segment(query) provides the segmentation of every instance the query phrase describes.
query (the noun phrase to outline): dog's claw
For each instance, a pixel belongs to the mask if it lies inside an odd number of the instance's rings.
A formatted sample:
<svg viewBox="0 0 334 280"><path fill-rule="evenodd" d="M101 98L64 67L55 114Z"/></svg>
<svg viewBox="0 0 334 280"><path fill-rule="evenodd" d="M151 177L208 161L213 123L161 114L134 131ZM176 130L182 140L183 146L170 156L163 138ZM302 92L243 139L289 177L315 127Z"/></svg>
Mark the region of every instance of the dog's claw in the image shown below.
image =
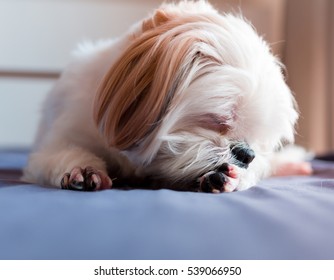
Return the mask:
<svg viewBox="0 0 334 280"><path fill-rule="evenodd" d="M66 188L67 185L68 187L69 183L70 173L65 173L61 181L61 188L64 189Z"/></svg>
<svg viewBox="0 0 334 280"><path fill-rule="evenodd" d="M61 188L64 189L83 191L92 191L100 189L106 189L111 188L112 182L110 178L102 172L91 167L87 167L84 169L76 167L72 169L71 173L65 173L61 181Z"/></svg>

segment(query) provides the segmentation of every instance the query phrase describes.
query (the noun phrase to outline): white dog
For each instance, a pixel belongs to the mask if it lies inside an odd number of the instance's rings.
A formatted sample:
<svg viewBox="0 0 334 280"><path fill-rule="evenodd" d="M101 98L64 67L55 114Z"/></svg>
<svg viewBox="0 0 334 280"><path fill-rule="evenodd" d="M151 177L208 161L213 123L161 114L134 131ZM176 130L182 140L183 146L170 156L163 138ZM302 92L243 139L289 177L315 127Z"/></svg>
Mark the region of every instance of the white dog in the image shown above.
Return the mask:
<svg viewBox="0 0 334 280"><path fill-rule="evenodd" d="M166 4L157 9L152 16L135 25L128 33L118 39L81 46L77 52L75 61L66 69L46 100L43 117L36 140L36 145L24 173L24 180L74 190L95 190L116 187L165 188L194 191L217 192L243 190L257 183L259 179L271 174L271 155L286 142L294 142L294 126L298 117L292 95L284 80L281 64L272 54L268 46L242 17L229 14L221 15L205 1L184 1L177 4Z"/></svg>

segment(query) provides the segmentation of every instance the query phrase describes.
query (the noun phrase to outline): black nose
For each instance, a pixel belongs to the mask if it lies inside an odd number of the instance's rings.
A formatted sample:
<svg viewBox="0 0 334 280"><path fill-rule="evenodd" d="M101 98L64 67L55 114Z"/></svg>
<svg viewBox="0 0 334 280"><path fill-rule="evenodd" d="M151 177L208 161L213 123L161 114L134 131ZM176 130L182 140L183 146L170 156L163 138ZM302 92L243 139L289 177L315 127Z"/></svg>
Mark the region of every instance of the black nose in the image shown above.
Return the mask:
<svg viewBox="0 0 334 280"><path fill-rule="evenodd" d="M246 145L241 145L235 145L231 146L231 150L232 154L237 161L237 163L240 167L247 168L250 163L254 160L255 156L255 152L250 148Z"/></svg>

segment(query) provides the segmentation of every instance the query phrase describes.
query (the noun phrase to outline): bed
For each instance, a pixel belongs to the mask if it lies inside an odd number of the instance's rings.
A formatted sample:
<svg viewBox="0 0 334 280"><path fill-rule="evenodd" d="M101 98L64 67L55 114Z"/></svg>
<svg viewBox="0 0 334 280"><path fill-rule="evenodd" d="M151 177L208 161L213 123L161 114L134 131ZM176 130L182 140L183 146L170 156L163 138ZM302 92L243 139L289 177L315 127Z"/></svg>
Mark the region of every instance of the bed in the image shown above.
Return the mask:
<svg viewBox="0 0 334 280"><path fill-rule="evenodd" d="M145 259L289 259L334 259L334 162L329 161L332 157L313 160L315 175L308 177L297 177L271 178L261 181L257 186L242 192L215 194L180 192L168 190L107 190L90 193L60 190L37 185L23 183L19 179L21 171L27 160L27 150L5 150L0 152L0 259L58 259L93 259Z"/></svg>

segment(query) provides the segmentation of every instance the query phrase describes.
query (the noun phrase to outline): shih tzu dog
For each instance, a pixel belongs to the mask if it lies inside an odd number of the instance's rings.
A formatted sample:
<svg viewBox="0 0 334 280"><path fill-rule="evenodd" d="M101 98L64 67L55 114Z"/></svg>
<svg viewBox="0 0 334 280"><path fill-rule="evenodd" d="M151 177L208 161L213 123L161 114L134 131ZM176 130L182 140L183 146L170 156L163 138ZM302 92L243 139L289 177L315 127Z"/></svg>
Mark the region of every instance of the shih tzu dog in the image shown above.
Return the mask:
<svg viewBox="0 0 334 280"><path fill-rule="evenodd" d="M126 34L118 39L82 45L76 53L76 59L64 72L47 98L34 150L24 171L24 180L65 189L90 191L103 189L128 187L149 188L166 188L178 190L212 192L228 192L245 189L254 185L262 178L271 174L274 152L286 142L294 142L294 126L298 117L293 97L282 75L282 65L271 52L267 44L242 17L229 14L220 15L207 1L183 1L177 4L164 4L150 16L137 24Z"/></svg>

